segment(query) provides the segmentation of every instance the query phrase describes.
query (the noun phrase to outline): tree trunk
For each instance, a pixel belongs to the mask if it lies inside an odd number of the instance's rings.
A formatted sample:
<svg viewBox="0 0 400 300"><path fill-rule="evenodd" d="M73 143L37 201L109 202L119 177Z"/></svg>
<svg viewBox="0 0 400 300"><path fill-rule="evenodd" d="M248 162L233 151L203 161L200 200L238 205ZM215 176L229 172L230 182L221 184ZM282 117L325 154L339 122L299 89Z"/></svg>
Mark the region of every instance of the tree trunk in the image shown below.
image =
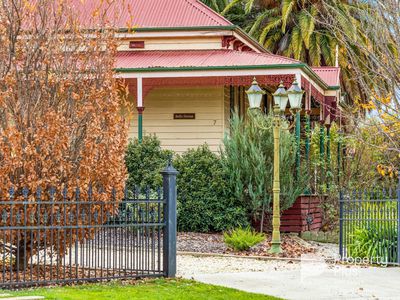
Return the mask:
<svg viewBox="0 0 400 300"><path fill-rule="evenodd" d="M262 209L261 221L260 226L260 233L263 233L264 217L265 215L265 204L263 204Z"/></svg>
<svg viewBox="0 0 400 300"><path fill-rule="evenodd" d="M23 241L16 249L14 253L14 257L13 268L16 271L21 271L25 270L28 266L29 261L31 256L30 253L30 249L28 249L26 244Z"/></svg>

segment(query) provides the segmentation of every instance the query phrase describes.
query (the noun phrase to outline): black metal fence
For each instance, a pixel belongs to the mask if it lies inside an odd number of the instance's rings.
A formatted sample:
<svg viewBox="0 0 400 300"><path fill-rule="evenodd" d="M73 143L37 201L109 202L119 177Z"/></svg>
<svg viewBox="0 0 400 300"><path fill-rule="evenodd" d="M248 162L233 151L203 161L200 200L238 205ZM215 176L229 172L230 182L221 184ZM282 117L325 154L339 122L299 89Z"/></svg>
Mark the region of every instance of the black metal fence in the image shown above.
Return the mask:
<svg viewBox="0 0 400 300"><path fill-rule="evenodd" d="M355 191L348 193L342 192L340 196L340 237L339 241L340 257L344 260L361 263L374 263L384 265L400 265L400 182L397 189L388 189L369 191Z"/></svg>
<svg viewBox="0 0 400 300"><path fill-rule="evenodd" d="M0 200L0 288L11 288L36 285L58 284L76 282L160 276L175 276L176 264L176 171L170 164L163 173L163 189L156 191L147 190L142 192L137 189L131 190L94 193L92 188L84 192L77 190L72 192L66 189L59 191L52 189L42 192L38 190L33 196L26 188L20 191L10 190L8 199Z"/></svg>

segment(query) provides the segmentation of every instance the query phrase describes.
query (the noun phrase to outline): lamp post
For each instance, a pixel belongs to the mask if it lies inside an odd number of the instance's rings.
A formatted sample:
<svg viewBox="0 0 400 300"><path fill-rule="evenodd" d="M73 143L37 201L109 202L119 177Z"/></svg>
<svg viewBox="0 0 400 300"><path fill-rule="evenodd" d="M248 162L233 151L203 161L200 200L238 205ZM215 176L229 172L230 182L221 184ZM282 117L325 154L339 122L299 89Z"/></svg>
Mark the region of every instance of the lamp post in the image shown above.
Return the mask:
<svg viewBox="0 0 400 300"><path fill-rule="evenodd" d="M300 175L300 133L301 127L300 129L301 124L300 121L301 103L304 92L299 86L297 80L295 80L292 85L289 89L288 92L288 96L291 108L295 115L296 116L295 121L295 125L296 147L297 145L296 154L296 179L298 179Z"/></svg>
<svg viewBox="0 0 400 300"><path fill-rule="evenodd" d="M269 252L273 254L277 254L282 252L280 234L280 157L280 139L281 115L285 110L289 99L291 103L292 110L300 112L301 106L301 99L303 92L295 81L291 88L289 89L290 93L286 90L282 82L280 84L276 92L273 94L274 98L274 118L273 125L274 147L273 197L273 217L272 224L273 228L271 248ZM246 91L249 99L249 104L251 109L260 107L262 96L265 92L259 87L255 78L252 85L248 91Z"/></svg>

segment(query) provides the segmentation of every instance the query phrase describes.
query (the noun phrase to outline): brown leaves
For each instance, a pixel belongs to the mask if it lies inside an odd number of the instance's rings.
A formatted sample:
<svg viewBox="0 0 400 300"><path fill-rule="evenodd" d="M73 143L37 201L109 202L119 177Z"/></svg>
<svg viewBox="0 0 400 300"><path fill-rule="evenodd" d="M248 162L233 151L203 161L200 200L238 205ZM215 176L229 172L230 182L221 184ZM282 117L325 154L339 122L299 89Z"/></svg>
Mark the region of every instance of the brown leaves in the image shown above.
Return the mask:
<svg viewBox="0 0 400 300"><path fill-rule="evenodd" d="M271 235L267 233L267 238L262 242L246 251L235 252L227 247L223 240L222 234L184 233L179 233L177 241L178 242L177 246L179 251L210 253L231 254L243 256L274 256L269 253L271 243ZM280 257L297 258L306 253L313 253L317 250L311 245L297 237L287 234L282 234L281 237L283 253L276 255Z"/></svg>
<svg viewBox="0 0 400 300"><path fill-rule="evenodd" d="M124 85L114 77L114 65L116 49L115 30L111 28L89 35L80 30L73 12L64 5L54 5L53 1L40 0L40 5L13 5L16 0L5 0L4 6L9 4L10 10L0 9L0 32L9 32L6 37L2 36L4 42L0 43L0 66L9 66L8 68L0 67L0 190L4 192L13 186L17 192L16 201L22 200L21 190L25 187L34 192L39 188L46 190L55 186L59 191L68 186L70 190L66 200L74 199L74 187L80 187L82 201L87 201L88 197L87 191L89 186L101 186L106 193L99 193L94 189L94 197L100 201L110 200L110 195L113 188L117 190L117 199L121 197L126 176L124 156L127 139L127 124L121 110L127 98L121 90ZM16 13L25 21L24 25L9 22ZM75 233L73 239L79 239L91 233ZM62 197L59 192L54 201L61 201ZM105 206L112 215L112 207ZM45 192L43 197L50 197ZM13 207L18 210L18 204Z"/></svg>

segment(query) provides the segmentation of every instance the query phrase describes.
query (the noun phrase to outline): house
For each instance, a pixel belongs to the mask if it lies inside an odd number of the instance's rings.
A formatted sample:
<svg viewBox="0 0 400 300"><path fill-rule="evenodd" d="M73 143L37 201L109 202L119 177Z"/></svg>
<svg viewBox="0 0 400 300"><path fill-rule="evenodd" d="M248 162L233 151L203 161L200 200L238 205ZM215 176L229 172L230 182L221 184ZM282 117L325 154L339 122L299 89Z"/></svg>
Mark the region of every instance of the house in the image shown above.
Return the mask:
<svg viewBox="0 0 400 300"><path fill-rule="evenodd" d="M271 54L242 30L198 0L126 0L120 9L118 25L120 29L119 37L121 40L116 65L118 76L125 79L135 100L137 112L132 118L129 133L130 138L142 138L144 134L157 134L163 147L179 152L207 143L213 151L218 151L224 134L228 130L231 113L235 111L244 116L247 108L247 101L245 91L250 85L254 76L267 93L262 103L266 113L271 109L273 93L282 80L287 89L296 78L305 92L302 115L305 122L320 122L328 127L335 119L338 100L340 96L339 68L335 67L314 68L297 60ZM127 23L135 28L133 33L127 27ZM87 0L85 6L96 0Z"/></svg>

